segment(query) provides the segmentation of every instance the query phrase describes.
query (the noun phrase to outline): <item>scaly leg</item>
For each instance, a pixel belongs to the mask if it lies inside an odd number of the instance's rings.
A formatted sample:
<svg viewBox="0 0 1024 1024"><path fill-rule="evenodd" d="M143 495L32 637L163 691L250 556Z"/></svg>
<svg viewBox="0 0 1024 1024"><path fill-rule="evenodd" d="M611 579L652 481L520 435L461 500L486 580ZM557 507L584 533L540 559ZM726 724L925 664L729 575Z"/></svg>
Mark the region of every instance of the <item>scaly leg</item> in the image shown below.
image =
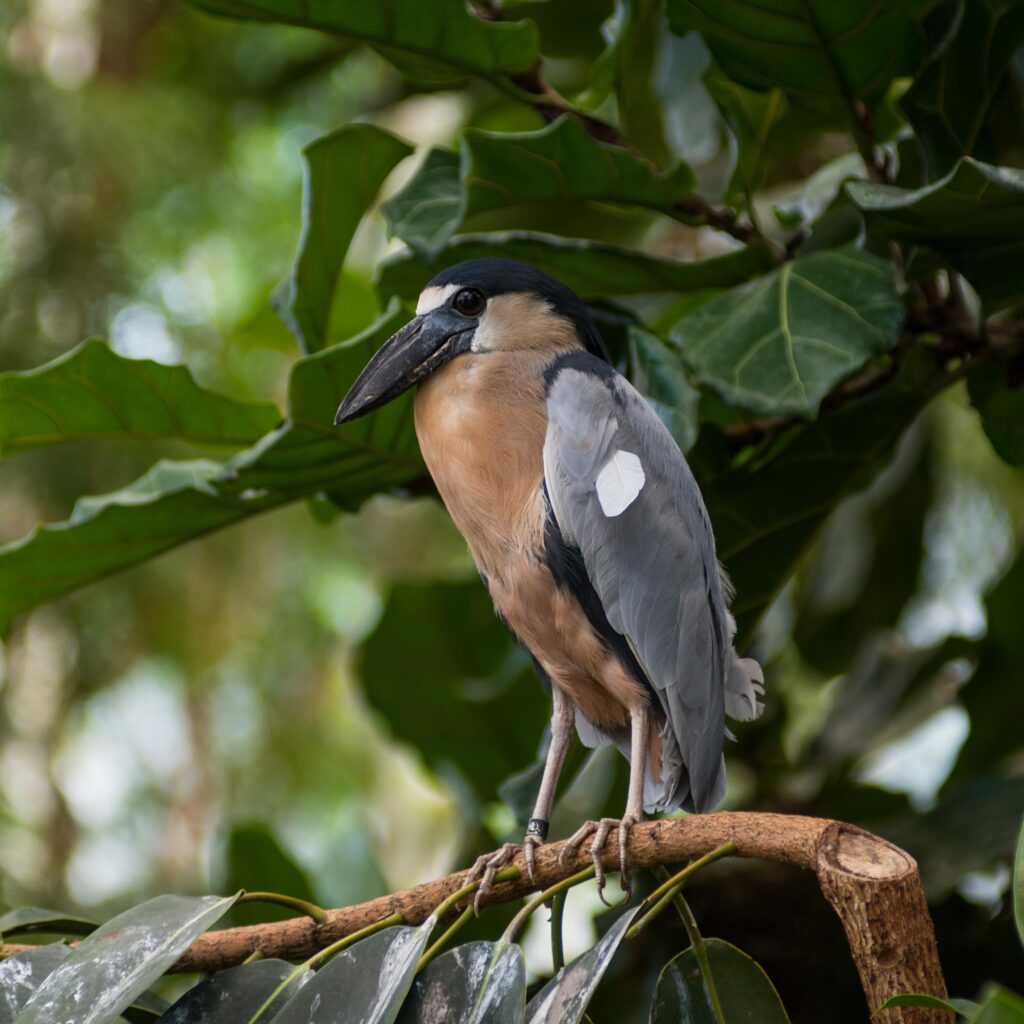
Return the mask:
<svg viewBox="0 0 1024 1024"><path fill-rule="evenodd" d="M553 709L551 724L551 736L540 787L532 816L522 845L528 873L532 883L535 879L535 851L546 839L559 776L573 736L575 715L573 706L557 685L552 685ZM496 852L483 855L477 860L467 876L467 881L482 880L475 901L478 908L480 898L491 887L495 874L513 858L520 848L517 844L506 843Z"/></svg>
<svg viewBox="0 0 1024 1024"><path fill-rule="evenodd" d="M649 711L645 705L631 710L630 778L627 804L624 816L620 819L604 818L597 822L587 822L564 844L559 860L565 865L579 845L590 836L594 837L588 849L594 864L599 894L604 903L605 874L601 856L606 841L613 828L617 829L619 856L620 878L628 900L631 895L631 883L628 864L627 847L629 828L643 819L643 795L649 734Z"/></svg>

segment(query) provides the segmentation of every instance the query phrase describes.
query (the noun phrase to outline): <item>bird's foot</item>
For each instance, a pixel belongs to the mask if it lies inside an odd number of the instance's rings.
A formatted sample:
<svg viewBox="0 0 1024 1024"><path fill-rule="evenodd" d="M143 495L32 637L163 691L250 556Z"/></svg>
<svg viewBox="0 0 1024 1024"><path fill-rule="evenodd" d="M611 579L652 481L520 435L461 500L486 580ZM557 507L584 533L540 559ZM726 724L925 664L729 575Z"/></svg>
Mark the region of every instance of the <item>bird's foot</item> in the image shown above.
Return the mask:
<svg viewBox="0 0 1024 1024"><path fill-rule="evenodd" d="M632 815L626 815L621 819L603 818L599 821L589 821L583 824L579 830L565 842L559 856L559 864L566 867L579 846L591 836L594 836L588 850L593 862L599 897L605 904L610 906L604 897L605 879L605 871L601 857L606 842L613 829L617 830L620 881L628 902L632 895L631 880L628 863L627 844L630 827L638 822Z"/></svg>
<svg viewBox="0 0 1024 1024"><path fill-rule="evenodd" d="M466 884L480 880L474 899L474 910L479 915L481 898L492 889L495 876L501 869L509 864L522 850L530 882L535 884L535 849L543 844L544 840L539 832L528 831L522 844L506 843L494 852L481 855L467 873L465 879ZM530 828L534 827L531 819Z"/></svg>

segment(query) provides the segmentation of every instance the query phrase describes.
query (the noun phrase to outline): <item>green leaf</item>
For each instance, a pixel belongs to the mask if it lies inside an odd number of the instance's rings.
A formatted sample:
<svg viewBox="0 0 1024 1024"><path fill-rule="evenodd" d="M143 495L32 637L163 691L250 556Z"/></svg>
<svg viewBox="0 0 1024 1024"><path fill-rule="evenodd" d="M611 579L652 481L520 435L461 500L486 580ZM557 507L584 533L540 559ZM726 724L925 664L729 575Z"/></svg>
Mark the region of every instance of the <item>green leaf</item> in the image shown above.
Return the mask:
<svg viewBox="0 0 1024 1024"><path fill-rule="evenodd" d="M0 1024L12 1024L17 1014L43 982L71 953L71 948L61 943L53 943L28 950L0 962Z"/></svg>
<svg viewBox="0 0 1024 1024"><path fill-rule="evenodd" d="M275 307L306 353L316 352L327 344L331 305L351 240L363 216L372 203L386 177L399 161L412 152L410 145L374 125L352 124L314 142L303 150L306 167L303 190L303 219L298 253L292 272L275 293Z"/></svg>
<svg viewBox="0 0 1024 1024"><path fill-rule="evenodd" d="M582 1019L598 985L620 945L627 930L640 908L633 907L622 914L591 949L563 968L529 1002L526 1009L525 1024L578 1024Z"/></svg>
<svg viewBox="0 0 1024 1024"><path fill-rule="evenodd" d="M968 378L968 392L972 403L979 413L984 431L996 452L1008 463L1024 469L1024 367L1020 358L1015 362L993 362L973 369Z"/></svg>
<svg viewBox="0 0 1024 1024"><path fill-rule="evenodd" d="M514 943L478 941L462 945L435 959L418 975L397 1019L398 1024L521 1024L526 998L525 965L520 947Z"/></svg>
<svg viewBox="0 0 1024 1024"><path fill-rule="evenodd" d="M402 239L416 252L428 255L444 244L462 219L463 213L463 195L460 174L460 156L448 150L435 148L430 150L416 174L403 189L381 206L381 211L388 223L390 236Z"/></svg>
<svg viewBox="0 0 1024 1024"><path fill-rule="evenodd" d="M404 253L382 263L378 285L384 296L396 295L413 301L427 282L441 270L463 260L482 257L497 257L521 260L550 274L584 297L601 297L670 291L674 292L732 286L774 267L774 260L769 250L762 246L747 246L714 258L690 262L670 261L600 243L529 232L504 232L456 236L430 260L412 253Z"/></svg>
<svg viewBox="0 0 1024 1024"><path fill-rule="evenodd" d="M466 192L465 216L518 204L588 200L640 207L674 215L676 205L690 194L696 182L691 168L683 162L662 175L622 147L601 143L590 137L576 118L565 115L539 131L511 134L469 129L464 133L462 178Z"/></svg>
<svg viewBox="0 0 1024 1024"><path fill-rule="evenodd" d="M1012 894L1015 925L1020 941L1024 946L1024 824L1022 824L1015 853L1012 884Z"/></svg>
<svg viewBox="0 0 1024 1024"><path fill-rule="evenodd" d="M515 647L495 614L485 587L478 581L457 584L401 585L394 588L377 629L365 643L358 671L369 703L380 712L396 736L414 746L437 770L457 769L481 800L492 800L500 781L532 759L547 716L539 688L525 656Z"/></svg>
<svg viewBox="0 0 1024 1024"><path fill-rule="evenodd" d="M433 254L473 215L529 204L597 202L644 208L678 217L677 204L689 195L696 181L689 165L681 164L664 174L621 147L596 142L575 118L566 115L540 130L516 134L467 129L462 138L461 158L443 150L432 150L414 179L383 208L393 234L403 239L417 252Z"/></svg>
<svg viewBox="0 0 1024 1024"><path fill-rule="evenodd" d="M764 90L779 88L795 103L845 119L852 99L873 103L883 98L893 78L911 73L923 57L923 37L916 20L919 4L912 0L891 0L885 3L862 0L828 4L812 4L802 0L777 0L770 7L752 4L742 0L668 0L669 26L679 35L694 29L699 32L726 75L748 88Z"/></svg>
<svg viewBox="0 0 1024 1024"><path fill-rule="evenodd" d="M750 957L734 946L720 939L712 938L703 940L724 1020L719 1021L714 1011L705 980L701 972L696 953L692 947L672 959L660 973L651 1013L651 1024L740 1024L746 1022L761 1024L789 1024L789 1019L774 987L762 968Z"/></svg>
<svg viewBox="0 0 1024 1024"><path fill-rule="evenodd" d="M431 917L418 928L392 927L370 936L345 949L320 970L273 1018L273 1024L392 1024L412 984L418 962L437 920Z"/></svg>
<svg viewBox="0 0 1024 1024"><path fill-rule="evenodd" d="M965 157L943 179L915 190L861 182L847 183L846 191L865 216L869 231L893 240L927 246L945 257L953 267L969 280L986 306L993 308L1009 305L1024 298L1024 171L991 166Z"/></svg>
<svg viewBox="0 0 1024 1024"><path fill-rule="evenodd" d="M304 26L344 36L369 44L383 56L417 77L450 79L453 73L492 78L529 71L539 58L537 31L530 21L511 22L486 20L472 16L462 0L436 0L428 5L419 0L392 0L388 4L342 3L326 0L302 3L297 0L191 0L197 6L211 13Z"/></svg>
<svg viewBox="0 0 1024 1024"><path fill-rule="evenodd" d="M968 0L959 5L959 24L949 43L926 67L900 101L925 152L931 178L945 174L960 157L972 155L985 159L994 158L994 147L987 119L993 99L998 93L1013 55L1024 39L1024 5L1018 0Z"/></svg>
<svg viewBox="0 0 1024 1024"><path fill-rule="evenodd" d="M690 449L696 440L699 429L698 419L700 395L690 382L679 360L663 341L652 333L641 328L631 327L629 331L629 360L631 381L653 407L684 453Z"/></svg>
<svg viewBox="0 0 1024 1024"><path fill-rule="evenodd" d="M59 935L87 935L97 927L97 923L86 918L57 911L29 906L16 908L0 916L0 934L6 940L16 935L39 933Z"/></svg>
<svg viewBox="0 0 1024 1024"><path fill-rule="evenodd" d="M81 497L67 522L40 526L24 538L0 549L0 633L5 631L13 616L123 568L138 564L184 542L281 503L282 498L264 493L241 496L225 495L216 488L222 465L206 460L179 462L162 460L137 481L122 490L98 497Z"/></svg>
<svg viewBox="0 0 1024 1024"><path fill-rule="evenodd" d="M866 174L863 159L858 153L846 153L825 164L805 181L796 198L776 205L774 211L778 220L788 229L810 225L832 208L844 185L848 180L865 178ZM849 205L844 195L841 201Z"/></svg>
<svg viewBox="0 0 1024 1024"><path fill-rule="evenodd" d="M875 1012L874 1016L889 1008L914 1007L952 1011L963 1016L968 1016L976 1012L980 1005L970 1000L941 998L930 995L918 993L905 993L888 998Z"/></svg>
<svg viewBox="0 0 1024 1024"><path fill-rule="evenodd" d="M801 427L785 439L774 457L733 468L726 442L718 432L706 427L688 458L699 481L715 532L718 554L736 585L737 599L732 608L739 625L739 650L748 642L753 625L799 564L823 521L843 498L867 485L889 457L898 439L946 378L936 377L930 360L925 355L911 359L894 381L877 393Z"/></svg>
<svg viewBox="0 0 1024 1024"><path fill-rule="evenodd" d="M736 141L736 156L732 175L724 197L726 202L734 205L748 200L764 181L770 156L779 151L779 128L787 112L788 102L784 93L777 87L764 92L746 89L724 75L716 68L711 68L704 76L704 84L720 110Z"/></svg>
<svg viewBox="0 0 1024 1024"><path fill-rule="evenodd" d="M335 428L333 419L344 394L380 346L409 318L397 302L393 302L377 322L355 337L295 363L289 381L288 418L283 426L228 462L221 485L225 492L240 495L272 491L289 500L323 490L345 508L356 509L370 494L398 486L426 472L419 454L412 419L412 393L405 395L369 415Z"/></svg>
<svg viewBox="0 0 1024 1024"><path fill-rule="evenodd" d="M235 447L248 446L280 422L281 415L273 404L238 401L199 386L185 366L167 366L148 360L131 360L114 353L103 341L91 339L51 362L29 371L0 373L0 453L10 454L68 441L127 438L179 438L193 443Z"/></svg>
<svg viewBox="0 0 1024 1024"><path fill-rule="evenodd" d="M817 253L786 264L757 282L743 285L701 306L678 321L670 334L694 374L732 405L764 414L814 416L823 397L840 381L861 367L868 359L891 349L898 339L905 311L895 290L888 263L850 247L841 251Z"/></svg>
<svg viewBox="0 0 1024 1024"><path fill-rule="evenodd" d="M196 938L205 931L229 909L236 897L188 897L164 895L148 901L113 918L83 940L44 981L16 1017L14 1024L52 1024L56 1020L72 1020L77 1024L105 1024L112 1021L172 965Z"/></svg>
<svg viewBox="0 0 1024 1024"><path fill-rule="evenodd" d="M970 1024L1024 1024L1024 1000L1017 994L998 985L993 984L988 987L982 996L981 1004L976 1013L969 1018Z"/></svg>
<svg viewBox="0 0 1024 1024"><path fill-rule="evenodd" d="M371 328L349 341L302 360L294 365L289 384L289 416L285 424L224 465L207 460L161 461L136 482L112 494L78 499L69 521L44 526L0 550L0 634L14 615L124 568L135 565L184 542L285 503L325 491L338 503L354 509L369 495L399 485L423 473L412 424L410 395L356 422L335 429L332 420L341 397L377 348L406 318L396 303Z"/></svg>
<svg viewBox="0 0 1024 1024"><path fill-rule="evenodd" d="M292 964L276 959L266 959L220 971L200 982L179 998L160 1019L160 1024L235 1024L247 1020L266 1004L265 1019L269 1021L293 994L292 985L300 988L314 976L312 970L293 978L294 969ZM278 996L276 1000L271 999L290 978L289 988Z"/></svg>

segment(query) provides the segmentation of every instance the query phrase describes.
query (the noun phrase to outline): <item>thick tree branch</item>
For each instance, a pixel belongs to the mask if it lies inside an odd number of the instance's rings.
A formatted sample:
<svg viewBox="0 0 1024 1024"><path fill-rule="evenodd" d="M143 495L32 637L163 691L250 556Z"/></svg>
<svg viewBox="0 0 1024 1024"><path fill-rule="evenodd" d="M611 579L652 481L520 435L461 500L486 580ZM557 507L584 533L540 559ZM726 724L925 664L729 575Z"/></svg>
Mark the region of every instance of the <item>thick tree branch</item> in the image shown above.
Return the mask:
<svg viewBox="0 0 1024 1024"><path fill-rule="evenodd" d="M643 823L629 832L629 856L634 867L645 868L687 861L733 841L737 856L787 863L816 872L822 893L840 918L872 1012L890 996L911 990L944 997L945 990L933 929L915 861L909 855L879 837L842 822L791 815L723 812ZM304 959L337 940L396 913L409 925L419 924L464 883L465 871L356 906L328 911L322 924L307 918L210 932L198 939L172 969L177 972L212 971L238 964L254 953L293 960ZM537 888L546 888L579 870L589 859L582 852L563 867L557 860L564 843L551 843L537 851L537 887L526 882L521 857L516 860L521 879L497 886L481 900L484 907L518 899ZM882 1024L948 1024L953 1016L940 1011L908 1008L887 1011L876 1019ZM610 870L617 868L617 856L611 843L603 861ZM18 947L6 946L5 954L16 952Z"/></svg>

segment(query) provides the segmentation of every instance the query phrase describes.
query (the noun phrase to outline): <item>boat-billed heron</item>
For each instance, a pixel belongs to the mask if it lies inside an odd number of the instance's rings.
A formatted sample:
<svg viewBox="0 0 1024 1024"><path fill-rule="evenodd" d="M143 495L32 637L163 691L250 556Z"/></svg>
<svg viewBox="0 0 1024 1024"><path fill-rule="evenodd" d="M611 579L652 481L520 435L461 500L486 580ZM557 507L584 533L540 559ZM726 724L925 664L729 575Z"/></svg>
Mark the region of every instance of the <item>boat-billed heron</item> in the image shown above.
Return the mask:
<svg viewBox="0 0 1024 1024"><path fill-rule="evenodd" d="M346 395L336 415L337 424L362 416L416 385L415 427L423 457L449 513L466 540L502 621L532 656L543 680L550 682L554 708L545 769L522 849L532 878L535 848L545 841L558 778L575 727L584 745L614 744L630 761L628 800L623 817L586 823L565 848L570 852L593 834L589 850L603 886L600 856L612 828L617 830L622 881L628 889L626 846L628 829L645 811L712 810L725 795L724 716L747 721L759 713L763 679L759 665L734 653L729 582L716 559L714 538L704 502L683 454L650 405L614 367L586 307L572 291L542 272L514 261L476 258L436 275L420 294L415 318L380 348ZM519 848L510 844L479 861L474 870L485 886Z"/></svg>

